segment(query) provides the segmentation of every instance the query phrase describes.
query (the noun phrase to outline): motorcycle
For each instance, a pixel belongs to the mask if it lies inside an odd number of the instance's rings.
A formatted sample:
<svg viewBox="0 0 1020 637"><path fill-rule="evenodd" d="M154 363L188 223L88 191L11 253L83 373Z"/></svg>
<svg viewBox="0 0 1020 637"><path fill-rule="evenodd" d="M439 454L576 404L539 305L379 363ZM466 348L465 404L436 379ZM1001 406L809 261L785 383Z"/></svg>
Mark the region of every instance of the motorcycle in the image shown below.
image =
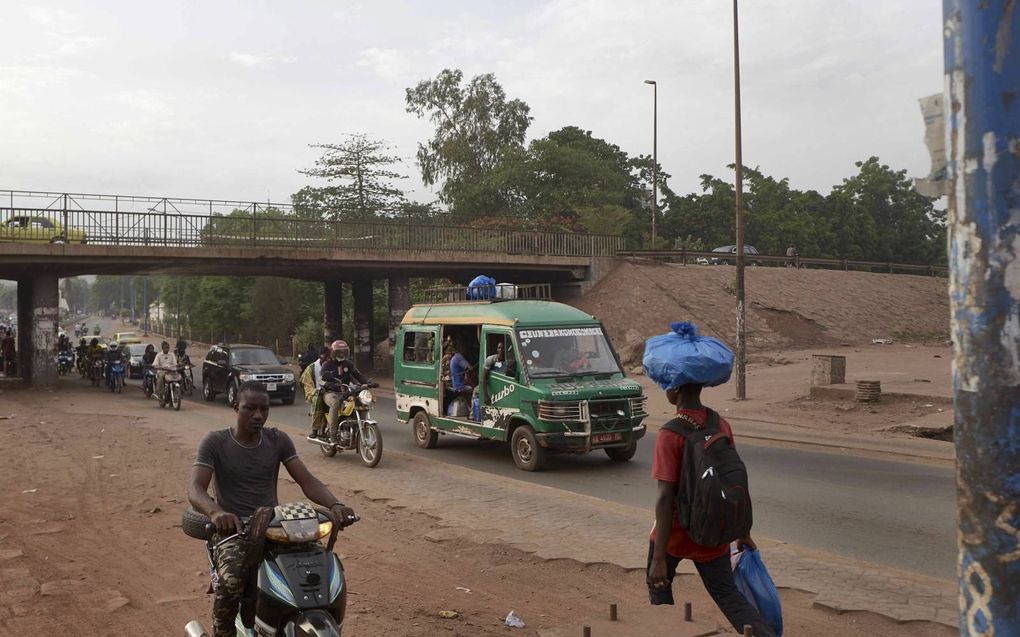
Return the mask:
<svg viewBox="0 0 1020 637"><path fill-rule="evenodd" d="M154 369L151 365L144 365L143 370L142 389L145 394L146 398L151 398L155 390L156 382L156 373Z"/></svg>
<svg viewBox="0 0 1020 637"><path fill-rule="evenodd" d="M215 530L209 518L188 507L183 514L182 528L188 536L206 541L211 580L215 587L217 580L213 548L240 536L247 563L252 565L248 586L235 622L237 635L247 637L258 635L340 637L346 612L347 590L343 566L339 558L333 551L340 528L332 522L331 517L305 503L293 503L257 510L251 518L242 519L242 532L213 542ZM187 637L208 637L209 633L199 621L193 619L184 627ZM352 516L344 527L358 521L358 516ZM320 541L328 537L325 547Z"/></svg>
<svg viewBox="0 0 1020 637"><path fill-rule="evenodd" d="M166 371L164 377L164 387L162 395L158 396L160 408L164 408L168 402L175 411L179 411L181 406L181 378L180 367L172 371Z"/></svg>
<svg viewBox="0 0 1020 637"><path fill-rule="evenodd" d="M182 374L182 391L189 396L192 396L194 392L194 383L192 369L192 365L190 361L185 363L181 366Z"/></svg>
<svg viewBox="0 0 1020 637"><path fill-rule="evenodd" d="M306 438L310 442L319 445L320 450L324 456L331 457L344 450L356 450L364 464L370 468L379 465L383 450L383 443L380 429L376 421L372 419L369 409L375 398L369 390L378 386L377 382L360 385L356 384L332 386L328 385L320 390L320 394L339 393L341 401L338 411L338 422L328 423L320 438Z"/></svg>
<svg viewBox="0 0 1020 637"><path fill-rule="evenodd" d="M89 367L89 376L92 386L98 387L104 376L104 360L97 358L92 361Z"/></svg>
<svg viewBox="0 0 1020 637"><path fill-rule="evenodd" d="M122 361L118 360L110 363L107 372L107 386L111 392L121 393L124 386L124 365Z"/></svg>
<svg viewBox="0 0 1020 637"><path fill-rule="evenodd" d="M75 362L75 356L72 350L62 350L58 355L58 371L59 375L65 375L69 374L73 371Z"/></svg>

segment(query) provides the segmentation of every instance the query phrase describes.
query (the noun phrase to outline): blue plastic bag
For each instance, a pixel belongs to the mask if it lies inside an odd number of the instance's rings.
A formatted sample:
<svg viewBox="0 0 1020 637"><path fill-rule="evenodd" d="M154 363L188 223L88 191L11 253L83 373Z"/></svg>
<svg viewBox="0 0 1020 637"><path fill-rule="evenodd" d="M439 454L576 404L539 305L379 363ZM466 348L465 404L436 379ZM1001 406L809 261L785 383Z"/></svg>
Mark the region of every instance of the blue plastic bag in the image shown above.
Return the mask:
<svg viewBox="0 0 1020 637"><path fill-rule="evenodd" d="M484 275L479 275L469 283L467 291L467 298L470 300L485 300L495 298L495 290L496 280L492 277Z"/></svg>
<svg viewBox="0 0 1020 637"><path fill-rule="evenodd" d="M747 549L732 556L735 561L733 568L734 580L737 587L748 602L756 608L763 619L773 630L777 637L782 637L783 631L783 625L781 605L778 591L763 562L758 550Z"/></svg>
<svg viewBox="0 0 1020 637"><path fill-rule="evenodd" d="M729 380L735 357L728 347L716 338L698 335L696 326L690 322L671 323L672 332L650 338L646 343L643 364L646 375L664 390L690 384L697 384L710 387L723 384Z"/></svg>

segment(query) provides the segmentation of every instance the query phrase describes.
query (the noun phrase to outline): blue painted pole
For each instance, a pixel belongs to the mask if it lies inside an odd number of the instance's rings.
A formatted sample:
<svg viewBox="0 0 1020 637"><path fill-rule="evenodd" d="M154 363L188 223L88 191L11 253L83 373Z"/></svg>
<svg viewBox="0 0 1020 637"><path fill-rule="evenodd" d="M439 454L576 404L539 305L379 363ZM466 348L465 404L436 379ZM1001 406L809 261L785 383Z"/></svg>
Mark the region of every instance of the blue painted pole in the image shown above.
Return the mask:
<svg viewBox="0 0 1020 637"><path fill-rule="evenodd" d="M954 344L953 373L958 480L960 614L961 635L968 637L1020 637L1020 427L1020 0L944 0L944 17L947 144L951 181L949 197L952 335Z"/></svg>

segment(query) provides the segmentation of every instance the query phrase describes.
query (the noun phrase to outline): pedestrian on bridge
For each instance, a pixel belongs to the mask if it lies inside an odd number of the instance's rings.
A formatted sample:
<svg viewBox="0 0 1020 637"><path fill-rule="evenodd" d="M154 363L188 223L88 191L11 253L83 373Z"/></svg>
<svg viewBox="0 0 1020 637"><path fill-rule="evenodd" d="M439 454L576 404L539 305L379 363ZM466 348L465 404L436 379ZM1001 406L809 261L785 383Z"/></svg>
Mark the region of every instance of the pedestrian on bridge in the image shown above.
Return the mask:
<svg viewBox="0 0 1020 637"><path fill-rule="evenodd" d="M733 353L718 339L698 335L696 327L690 323L673 323L672 333L652 338L647 342L643 361L646 374L664 389L670 403L676 406L676 417L662 426L656 436L652 475L658 482L658 496L655 507L655 525L651 533L646 580L652 605L674 604L672 585L680 560L688 559L693 562L707 591L739 634L746 624L752 626L754 637L775 637L775 632L741 593L735 584L730 558L730 543L735 541L737 550L757 550L750 535L751 511L746 470L734 447L732 430L728 422L701 402L702 388L727 383L732 370Z"/></svg>

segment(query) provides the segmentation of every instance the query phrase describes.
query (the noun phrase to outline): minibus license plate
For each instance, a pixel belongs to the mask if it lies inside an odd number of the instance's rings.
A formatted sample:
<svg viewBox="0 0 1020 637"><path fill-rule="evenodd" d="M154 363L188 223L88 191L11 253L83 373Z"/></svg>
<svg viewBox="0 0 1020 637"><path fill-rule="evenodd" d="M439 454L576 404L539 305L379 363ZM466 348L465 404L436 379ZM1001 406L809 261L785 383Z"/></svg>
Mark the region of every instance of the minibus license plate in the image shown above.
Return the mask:
<svg viewBox="0 0 1020 637"><path fill-rule="evenodd" d="M597 434L593 435L593 443L597 444L604 443L622 441L622 433L606 433L604 434Z"/></svg>

